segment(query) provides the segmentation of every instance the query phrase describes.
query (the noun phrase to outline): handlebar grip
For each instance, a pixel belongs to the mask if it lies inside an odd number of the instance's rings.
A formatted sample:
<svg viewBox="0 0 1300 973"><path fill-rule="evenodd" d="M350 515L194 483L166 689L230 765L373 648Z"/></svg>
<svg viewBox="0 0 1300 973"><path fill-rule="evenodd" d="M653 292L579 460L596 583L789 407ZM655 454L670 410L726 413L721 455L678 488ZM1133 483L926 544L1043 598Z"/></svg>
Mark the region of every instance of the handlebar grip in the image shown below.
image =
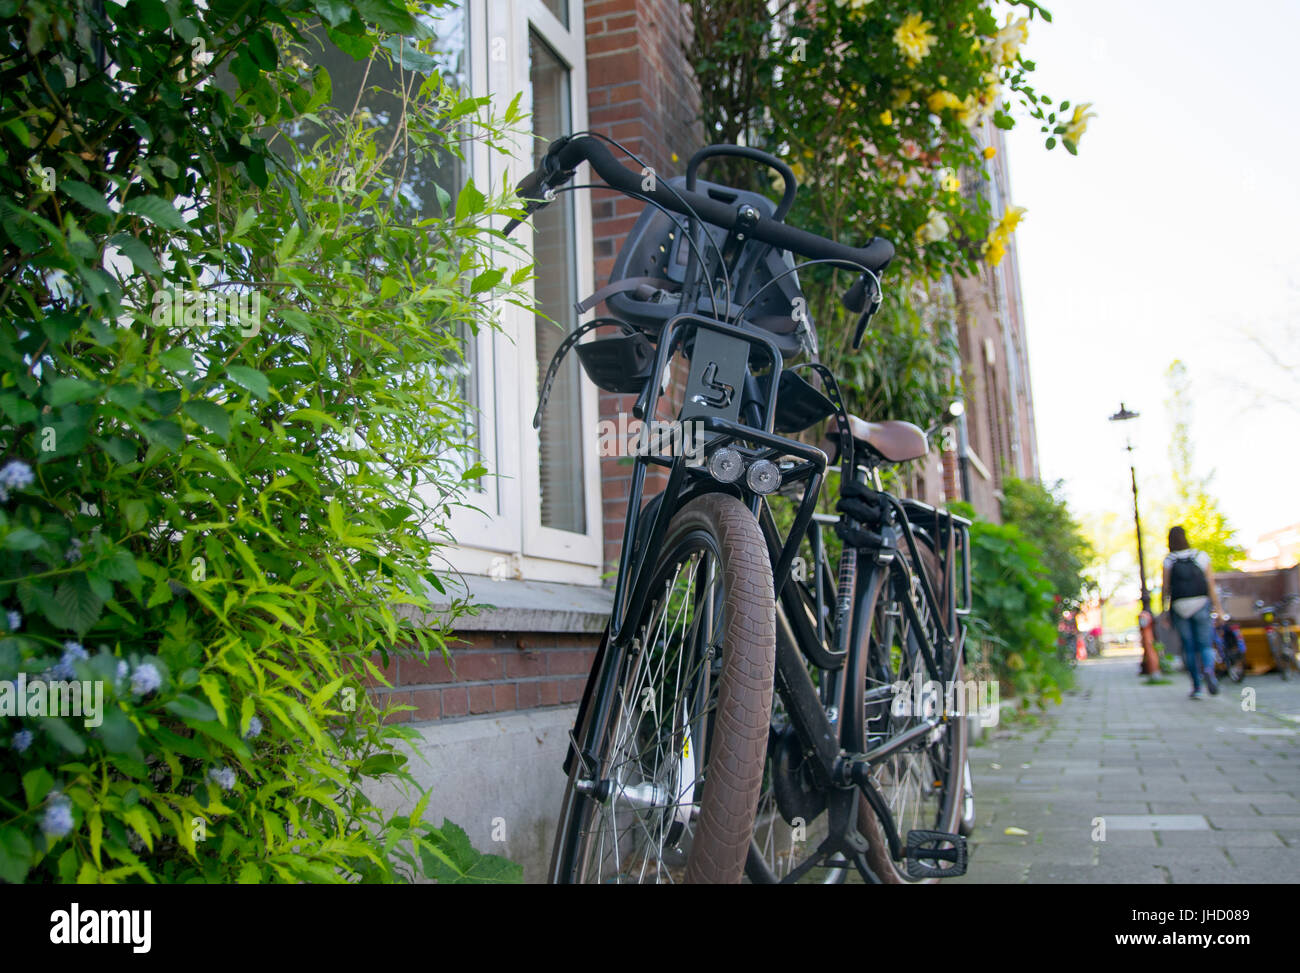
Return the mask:
<svg viewBox="0 0 1300 973"><path fill-rule="evenodd" d="M547 153L563 170L571 170L585 160L610 186L635 197L648 198L668 210L686 216L694 215L725 230L732 230L738 220L734 207L705 195L685 189L669 189L661 182L652 190L641 189L641 176L619 163L604 144L592 137L576 137L552 143ZM811 259L839 260L867 267L877 274L894 258L894 247L889 241L876 237L863 248L851 247L768 218L761 218L749 231L750 237Z"/></svg>

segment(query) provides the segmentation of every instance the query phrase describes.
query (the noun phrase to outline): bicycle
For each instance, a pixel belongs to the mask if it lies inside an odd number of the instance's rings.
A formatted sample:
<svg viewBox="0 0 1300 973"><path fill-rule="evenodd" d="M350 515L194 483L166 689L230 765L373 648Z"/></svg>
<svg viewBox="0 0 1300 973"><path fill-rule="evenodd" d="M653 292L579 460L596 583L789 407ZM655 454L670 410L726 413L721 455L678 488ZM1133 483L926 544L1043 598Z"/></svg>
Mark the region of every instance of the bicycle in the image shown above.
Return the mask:
<svg viewBox="0 0 1300 973"><path fill-rule="evenodd" d="M880 276L893 256L893 245L877 237L859 249L784 224L797 184L788 165L751 147L709 146L690 158L683 178L646 182L647 167L624 149L640 173L616 161L603 136L581 133L554 140L518 188L526 218L563 192L586 187L616 191L647 203L618 256L610 283L577 307L580 313L603 301L612 313L576 327L559 346L541 384L536 427L563 355L575 349L587 375L604 390L636 395L635 418L657 418L679 354L686 374L676 421L700 431L699 451L636 452L611 614L582 696L564 765L567 779L549 875L553 882L844 881L851 869L870 882L927 881L964 873L973 809L961 702L949 690L960 683L970 589L968 521L883 491L881 469L926 455L928 434L906 422L869 423L846 413L834 376L817 362L787 368L784 356L816 351L816 337L796 275L809 262L849 270L857 276L841 300L858 317L855 348L880 302ZM696 179L699 165L720 155L746 159L777 171L786 183L781 201ZM836 516L815 513L830 461L826 450L791 437L829 419L842 485ZM605 183L568 186L584 160ZM650 469L667 471L662 491L643 503ZM771 504L784 501L794 510L781 529ZM837 564L823 531L829 525L841 542ZM616 327L619 334L578 343L599 327ZM821 380L821 390L801 376L805 368Z"/></svg>
<svg viewBox="0 0 1300 973"><path fill-rule="evenodd" d="M1276 668L1283 680L1289 680L1293 670L1300 671L1300 659L1297 659L1295 638L1292 624L1282 617L1282 611L1278 605L1267 605L1261 600L1256 600L1255 608L1264 623L1265 637Z"/></svg>

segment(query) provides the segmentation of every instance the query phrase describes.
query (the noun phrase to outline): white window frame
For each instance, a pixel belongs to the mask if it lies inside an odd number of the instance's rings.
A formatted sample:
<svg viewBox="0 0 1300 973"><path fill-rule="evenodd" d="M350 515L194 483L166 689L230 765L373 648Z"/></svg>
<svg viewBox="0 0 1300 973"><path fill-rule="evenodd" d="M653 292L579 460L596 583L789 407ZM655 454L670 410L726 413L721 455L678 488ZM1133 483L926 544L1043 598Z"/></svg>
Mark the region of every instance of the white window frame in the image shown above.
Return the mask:
<svg viewBox="0 0 1300 973"><path fill-rule="evenodd" d="M454 567L467 573L599 585L604 551L600 464L597 446L598 390L582 376L580 397L584 470L585 532L581 534L542 526L540 506L540 439L532 424L538 393L534 315L503 303L499 308L500 330L483 328L475 338L473 352L478 373L480 449L489 474L483 481L484 491L471 500L485 512L457 509L450 518L450 528L459 545L447 554ZM464 0L469 9L469 73L473 95L491 94L495 107L502 110L519 91L523 110L532 113L528 52L530 31L535 31L569 69L570 115L573 132L587 128L585 21L580 0L568 0L569 29L539 0ZM499 186L506 178L512 185L532 169L533 137L523 132L513 142L510 161L476 144L466 158L470 171L480 186ZM581 295L595 290L590 193L573 192L577 289ZM532 252L532 226L524 223L514 234ZM589 181L580 175L574 183Z"/></svg>

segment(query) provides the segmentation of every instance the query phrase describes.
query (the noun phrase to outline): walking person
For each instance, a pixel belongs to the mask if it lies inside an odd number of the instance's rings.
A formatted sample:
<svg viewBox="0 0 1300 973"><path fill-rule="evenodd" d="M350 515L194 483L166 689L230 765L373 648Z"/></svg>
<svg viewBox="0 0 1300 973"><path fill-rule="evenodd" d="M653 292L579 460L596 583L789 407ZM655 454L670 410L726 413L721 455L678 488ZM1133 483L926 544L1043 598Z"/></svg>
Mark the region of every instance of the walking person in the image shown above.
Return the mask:
<svg viewBox="0 0 1300 973"><path fill-rule="evenodd" d="M1192 680L1191 699L1201 699L1201 677L1203 672L1208 690L1213 695L1219 691L1215 670L1211 608L1219 615L1223 615L1213 571L1207 554L1189 546L1184 528L1180 525L1170 528L1168 535L1169 553L1163 561L1162 610L1167 610L1182 644L1185 663Z"/></svg>

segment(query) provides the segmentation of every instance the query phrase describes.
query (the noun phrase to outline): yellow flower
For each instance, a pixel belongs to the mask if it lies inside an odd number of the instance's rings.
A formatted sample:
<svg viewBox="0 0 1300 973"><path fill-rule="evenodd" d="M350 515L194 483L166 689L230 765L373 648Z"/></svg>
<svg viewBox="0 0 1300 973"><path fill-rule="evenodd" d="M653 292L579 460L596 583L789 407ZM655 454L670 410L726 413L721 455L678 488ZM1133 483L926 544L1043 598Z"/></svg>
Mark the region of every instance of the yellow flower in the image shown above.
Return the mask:
<svg viewBox="0 0 1300 973"><path fill-rule="evenodd" d="M892 113L890 110L886 110L879 115L879 120L882 125L889 127L893 125L893 120Z"/></svg>
<svg viewBox="0 0 1300 973"><path fill-rule="evenodd" d="M901 109L911 101L912 95L910 89L897 89L892 94L891 107L895 109Z"/></svg>
<svg viewBox="0 0 1300 973"><path fill-rule="evenodd" d="M1010 206L1004 214L1000 222L999 226L1008 233L1014 232L1023 218L1026 211L1025 207Z"/></svg>
<svg viewBox="0 0 1300 973"><path fill-rule="evenodd" d="M941 173L940 184L941 188L944 192L955 193L961 191L961 180L952 169L944 169Z"/></svg>
<svg viewBox="0 0 1300 973"><path fill-rule="evenodd" d="M993 146L989 146L984 148L982 153L985 160L990 160L995 157L997 153L997 149Z"/></svg>
<svg viewBox="0 0 1300 973"><path fill-rule="evenodd" d="M958 120L963 124L968 126L973 124L978 120L981 113L981 106L973 96L968 95L962 102L957 113Z"/></svg>
<svg viewBox="0 0 1300 973"><path fill-rule="evenodd" d="M932 113L938 114L945 109L959 109L963 107L963 102L952 93L944 90L932 93L927 100L927 104Z"/></svg>
<svg viewBox="0 0 1300 973"><path fill-rule="evenodd" d="M1095 113L1088 111L1092 103L1083 103L1075 107L1071 121L1067 125L1063 136L1064 140L1077 146L1079 141L1086 131L1089 119L1096 117Z"/></svg>
<svg viewBox="0 0 1300 973"><path fill-rule="evenodd" d="M1015 58L1019 51L1020 46L1028 40L1028 23L1027 18L1022 17L1013 22L1009 14L1006 25L996 34L991 43L991 51L1000 64L1008 64Z"/></svg>
<svg viewBox="0 0 1300 973"><path fill-rule="evenodd" d="M894 41L907 59L910 65L914 65L924 58L937 41L937 37L930 32L934 25L928 21L923 21L919 13L912 13L905 18L894 33Z"/></svg>
<svg viewBox="0 0 1300 973"><path fill-rule="evenodd" d="M997 266L1006 254L1006 243L1004 238L1000 236L994 235L987 240L984 247L984 255L986 260L990 266Z"/></svg>

